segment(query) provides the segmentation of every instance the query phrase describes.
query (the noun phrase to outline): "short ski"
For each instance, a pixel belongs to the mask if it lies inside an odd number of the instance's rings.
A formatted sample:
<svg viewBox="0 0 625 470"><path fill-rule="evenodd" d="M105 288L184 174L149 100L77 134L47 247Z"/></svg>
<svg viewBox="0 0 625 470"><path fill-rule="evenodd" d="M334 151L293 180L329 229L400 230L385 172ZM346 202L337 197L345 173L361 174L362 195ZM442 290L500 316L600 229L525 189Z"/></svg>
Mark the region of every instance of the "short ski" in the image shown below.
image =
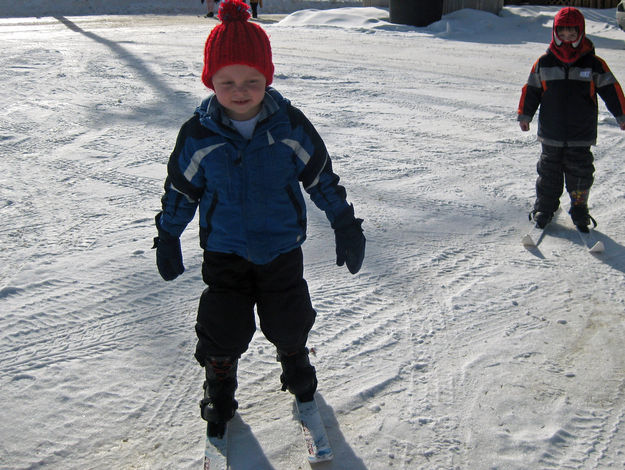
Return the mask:
<svg viewBox="0 0 625 470"><path fill-rule="evenodd" d="M523 236L521 241L524 246L529 247L537 247L542 240L545 234L545 230L538 227L535 225Z"/></svg>
<svg viewBox="0 0 625 470"><path fill-rule="evenodd" d="M596 237L592 229L589 230L589 232L583 232L578 229L575 230L579 235L580 239L584 245L590 253L602 253L604 250L604 244L600 240L596 240Z"/></svg>
<svg viewBox="0 0 625 470"><path fill-rule="evenodd" d="M207 428L207 432L205 448L204 465L203 470L229 470L227 455L228 455L228 427L226 423L218 424L212 423L208 423Z"/></svg>
<svg viewBox="0 0 625 470"><path fill-rule="evenodd" d="M604 252L605 248L603 242L597 239L595 234L593 233L592 229L588 232L583 232L576 228L575 230L578 234L582 243L590 253L594 253L596 254ZM534 226L522 237L521 242L526 248L536 248L543 239L546 233L545 229L541 229L538 227Z"/></svg>
<svg viewBox="0 0 625 470"><path fill-rule="evenodd" d="M330 446L329 440L315 400L304 402L295 399L301 426L308 453L308 459L310 463L314 463L331 460L333 457L333 452Z"/></svg>

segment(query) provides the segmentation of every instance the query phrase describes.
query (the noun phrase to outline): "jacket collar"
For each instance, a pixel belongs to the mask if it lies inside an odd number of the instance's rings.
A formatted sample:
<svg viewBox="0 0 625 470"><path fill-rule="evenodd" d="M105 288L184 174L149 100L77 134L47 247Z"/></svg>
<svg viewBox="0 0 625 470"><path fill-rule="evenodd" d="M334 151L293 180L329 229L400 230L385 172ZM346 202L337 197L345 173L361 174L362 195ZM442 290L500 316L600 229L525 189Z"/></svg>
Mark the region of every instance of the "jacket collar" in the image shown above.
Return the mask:
<svg viewBox="0 0 625 470"><path fill-rule="evenodd" d="M218 101L214 94L202 101L201 105L195 111L199 116L201 124L210 129L223 135L224 130L235 132L237 134L234 128L231 121L222 105ZM271 87L267 87L260 112L259 124L266 120L276 113L280 109L281 105L287 101L281 94Z"/></svg>

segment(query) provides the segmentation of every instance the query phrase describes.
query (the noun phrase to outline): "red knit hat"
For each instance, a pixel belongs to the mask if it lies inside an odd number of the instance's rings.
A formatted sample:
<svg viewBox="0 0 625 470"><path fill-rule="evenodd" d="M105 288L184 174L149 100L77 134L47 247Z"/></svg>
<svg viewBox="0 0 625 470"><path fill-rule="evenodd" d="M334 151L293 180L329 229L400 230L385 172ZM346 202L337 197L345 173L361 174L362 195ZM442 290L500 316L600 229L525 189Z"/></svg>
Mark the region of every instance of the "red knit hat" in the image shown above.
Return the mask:
<svg viewBox="0 0 625 470"><path fill-rule="evenodd" d="M208 88L213 89L212 77L220 68L231 65L246 65L256 69L266 77L266 85L272 84L274 71L270 41L266 33L258 24L249 22L250 15L247 4L240 0L222 0L219 10L218 17L221 21L211 32L206 40L204 54L204 66L202 74L202 81Z"/></svg>

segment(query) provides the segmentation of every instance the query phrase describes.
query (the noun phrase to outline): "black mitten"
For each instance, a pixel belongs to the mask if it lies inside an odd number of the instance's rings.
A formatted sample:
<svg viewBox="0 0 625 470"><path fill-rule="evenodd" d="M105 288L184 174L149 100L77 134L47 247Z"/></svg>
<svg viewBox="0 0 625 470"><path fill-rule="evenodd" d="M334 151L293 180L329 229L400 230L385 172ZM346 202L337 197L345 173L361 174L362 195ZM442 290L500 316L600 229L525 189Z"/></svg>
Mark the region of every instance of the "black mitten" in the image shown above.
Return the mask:
<svg viewBox="0 0 625 470"><path fill-rule="evenodd" d="M348 269L352 274L356 274L360 269L364 260L366 239L364 235L361 226L364 220L355 218L353 206L351 204L350 207L337 216L332 226L335 231L336 252L337 258L336 262L339 267L346 263Z"/></svg>
<svg viewBox="0 0 625 470"><path fill-rule="evenodd" d="M185 271L181 250L180 239L171 235L160 227L160 218L161 212L155 218L159 236L154 238L154 244L152 248L156 248L156 261L159 273L165 281L173 280Z"/></svg>

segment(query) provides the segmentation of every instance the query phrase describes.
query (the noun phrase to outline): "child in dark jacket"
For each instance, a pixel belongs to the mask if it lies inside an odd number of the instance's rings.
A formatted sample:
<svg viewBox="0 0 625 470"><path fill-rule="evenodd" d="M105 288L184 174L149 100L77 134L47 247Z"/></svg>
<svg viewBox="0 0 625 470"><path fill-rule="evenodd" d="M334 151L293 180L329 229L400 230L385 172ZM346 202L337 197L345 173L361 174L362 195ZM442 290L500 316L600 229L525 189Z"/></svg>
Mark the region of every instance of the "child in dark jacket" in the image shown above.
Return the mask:
<svg viewBox="0 0 625 470"><path fill-rule="evenodd" d="M355 218L353 206L347 203L345 190L340 184L323 141L303 113L271 87L274 71L269 39L261 27L249 21L247 5L240 0L223 0L219 12L220 23L210 32L205 45L202 82L215 93L203 101L194 114L182 127L169 161L161 212L155 217L159 236L155 239L157 267L164 280L173 280L184 271L179 237L199 207L200 245L204 249L202 270L203 280L208 286L201 295L195 327L198 339L195 356L206 372L205 393L201 405L201 414L215 434L221 433L239 405L235 399L238 359L246 351L256 329L254 307L258 315L262 332L277 349L277 356L282 366L282 389L291 392L301 401L312 401L317 385L315 368L310 364L306 342L316 316L303 275L302 244L306 237L306 207L300 185L306 190L315 204L324 211L335 233L337 265L346 264L352 275L358 272L364 259L365 245L361 219Z"/></svg>
<svg viewBox="0 0 625 470"><path fill-rule="evenodd" d="M518 110L518 120L522 131L528 131L531 120L540 104L538 138L542 145L542 152L537 165L536 200L530 216L538 227L543 228L549 223L558 207L565 183L572 203L569 212L575 226L583 232L588 232L588 225L596 223L589 213L587 204L594 173L593 156L589 147L596 144L598 114L597 93L601 96L610 112L614 115L621 129L625 131L625 99L622 89L605 62L595 54L593 43L585 37L585 21L581 12L573 7L565 7L555 15L551 42L546 54L542 55L533 66L527 83L523 88Z"/></svg>

